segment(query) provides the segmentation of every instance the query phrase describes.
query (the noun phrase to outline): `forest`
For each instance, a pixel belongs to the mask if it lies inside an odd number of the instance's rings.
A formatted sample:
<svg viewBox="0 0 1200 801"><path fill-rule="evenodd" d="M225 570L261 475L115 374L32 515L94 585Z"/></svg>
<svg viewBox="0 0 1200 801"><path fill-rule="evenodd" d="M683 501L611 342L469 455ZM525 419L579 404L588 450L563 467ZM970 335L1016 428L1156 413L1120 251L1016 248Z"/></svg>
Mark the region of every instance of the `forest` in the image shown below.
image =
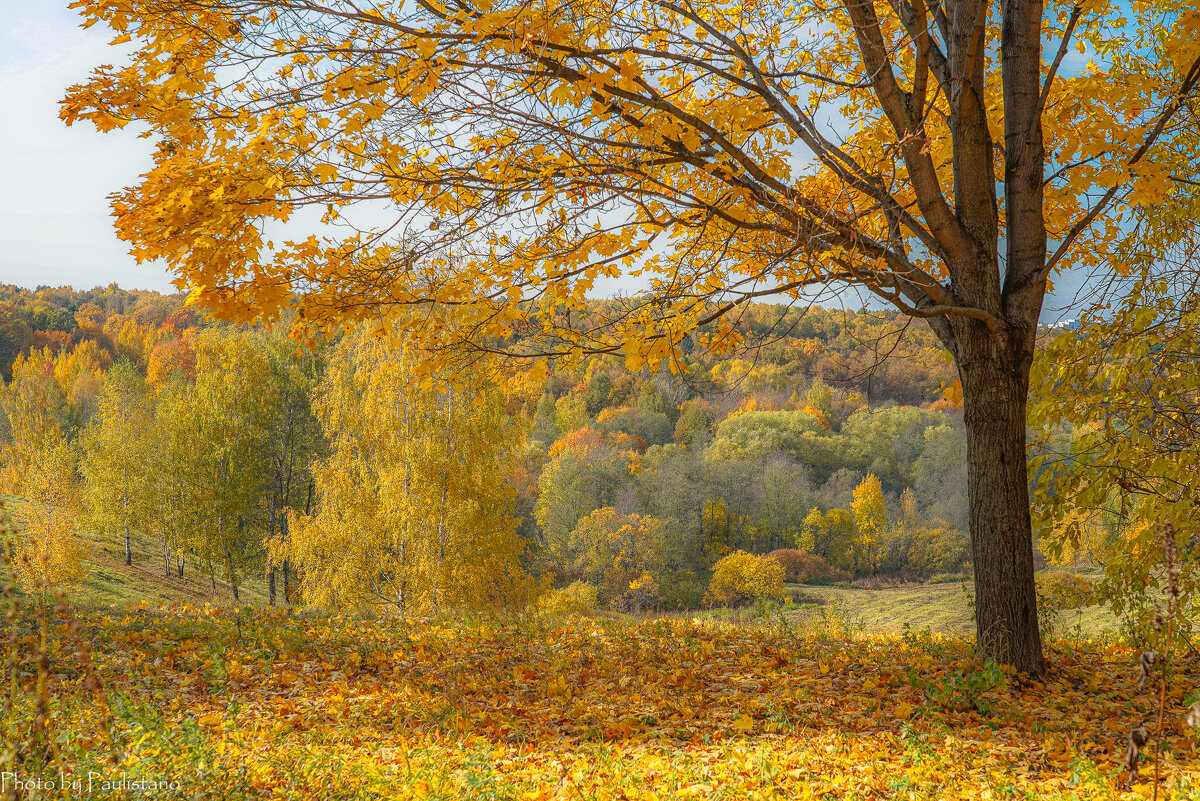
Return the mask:
<svg viewBox="0 0 1200 801"><path fill-rule="evenodd" d="M41 47L64 72L54 125L104 143L103 179L119 260L102 264L88 227L13 216L56 235L32 252L43 261L77 246L76 286L42 286L22 273L0 288L0 794L2 799L639 799L1195 799L1200 791L1200 538L1196 512L1200 491L1200 8L1171 0L840 0L76 0L69 9L81 36ZM139 264L168 277L178 294L123 290L111 276ZM19 205L55 181L38 175L10 193ZM36 165L58 163L40 141Z"/></svg>
<svg viewBox="0 0 1200 801"><path fill-rule="evenodd" d="M583 583L571 592L593 593L604 608L685 610L720 601L779 600L781 587L738 587L711 594L712 569L728 554L775 555L790 580L842 581L884 573L925 577L969 571L962 409L947 397L951 374L928 333L909 328L895 314L751 305L740 324L772 337L770 343L732 359L689 347L686 379L598 357L549 372L543 381L522 364L473 384L425 385L403 353L357 331L301 349L277 328L219 324L184 307L182 297L109 288L87 291L4 288L2 314L11 355L3 397L7 492L25 499L11 506L38 582L54 589L82 578L89 531L117 531L124 537L126 564L155 562L166 578L196 570L227 585L235 603L246 576L263 577L271 605L293 599L343 613L381 605L402 613L436 613L439 608L495 609L536 600L537 593ZM881 360L880 348L903 351L904 359Z"/></svg>

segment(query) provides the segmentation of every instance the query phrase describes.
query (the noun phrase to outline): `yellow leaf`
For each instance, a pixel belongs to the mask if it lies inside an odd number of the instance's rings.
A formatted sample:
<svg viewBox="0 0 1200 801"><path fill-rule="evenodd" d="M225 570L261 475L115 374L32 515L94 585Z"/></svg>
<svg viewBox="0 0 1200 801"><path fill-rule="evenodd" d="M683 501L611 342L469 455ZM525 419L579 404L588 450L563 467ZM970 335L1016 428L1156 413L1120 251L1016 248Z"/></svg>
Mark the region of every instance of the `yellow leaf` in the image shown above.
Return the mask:
<svg viewBox="0 0 1200 801"><path fill-rule="evenodd" d="M742 732L749 732L753 727L753 721L748 715L744 714L733 723L733 728Z"/></svg>
<svg viewBox="0 0 1200 801"><path fill-rule="evenodd" d="M895 707L894 714L897 719L906 720L911 717L914 710L913 706L906 702L902 702Z"/></svg>
<svg viewBox="0 0 1200 801"><path fill-rule="evenodd" d="M220 725L222 721L221 715L214 713L208 713L198 718L197 722L200 726L212 728Z"/></svg>

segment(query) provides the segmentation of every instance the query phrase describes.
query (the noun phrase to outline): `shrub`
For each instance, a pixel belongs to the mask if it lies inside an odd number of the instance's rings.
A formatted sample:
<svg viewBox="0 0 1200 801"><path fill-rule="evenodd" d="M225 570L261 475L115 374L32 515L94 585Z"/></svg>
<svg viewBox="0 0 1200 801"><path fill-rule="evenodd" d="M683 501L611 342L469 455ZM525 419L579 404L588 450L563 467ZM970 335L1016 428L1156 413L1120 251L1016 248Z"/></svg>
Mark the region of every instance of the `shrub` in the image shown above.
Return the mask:
<svg viewBox="0 0 1200 801"><path fill-rule="evenodd" d="M625 592L614 597L610 605L614 611L632 614L638 614L661 605L661 599L658 583L649 572L644 572L641 576L629 583Z"/></svg>
<svg viewBox="0 0 1200 801"><path fill-rule="evenodd" d="M797 549L779 549L770 552L766 556L775 560L783 567L785 580L804 584L827 584L837 581L849 581L850 573L828 564L823 557Z"/></svg>
<svg viewBox="0 0 1200 801"><path fill-rule="evenodd" d="M599 593L597 587L582 581L576 581L564 588L548 590L539 597L536 604L536 610L539 614L552 617L561 616L591 615L597 610Z"/></svg>
<svg viewBox="0 0 1200 801"><path fill-rule="evenodd" d="M785 600L783 584L784 572L782 565L777 560L763 556L757 556L740 550L722 558L715 566L706 597L709 603L731 605L758 600Z"/></svg>
<svg viewBox="0 0 1200 801"><path fill-rule="evenodd" d="M684 569L670 572L664 575L661 580L659 592L662 600L662 608L669 610L687 610L700 608L703 604L706 591L706 585L693 571Z"/></svg>
<svg viewBox="0 0 1200 801"><path fill-rule="evenodd" d="M1037 595L1039 607L1056 610L1076 609L1097 603L1095 587L1092 582L1084 576L1067 571L1049 571L1036 575Z"/></svg>

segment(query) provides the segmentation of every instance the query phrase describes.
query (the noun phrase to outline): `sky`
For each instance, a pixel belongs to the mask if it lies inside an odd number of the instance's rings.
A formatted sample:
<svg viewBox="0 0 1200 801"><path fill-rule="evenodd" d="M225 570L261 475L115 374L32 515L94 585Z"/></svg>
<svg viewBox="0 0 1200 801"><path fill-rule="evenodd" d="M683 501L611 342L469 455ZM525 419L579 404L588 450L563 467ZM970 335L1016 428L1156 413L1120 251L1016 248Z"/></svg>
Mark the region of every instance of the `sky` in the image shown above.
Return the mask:
<svg viewBox="0 0 1200 801"><path fill-rule="evenodd" d="M114 234L107 195L133 183L151 164L152 145L129 130L102 134L86 123L68 128L58 117L58 103L68 85L84 81L91 67L116 60L108 42L112 35L98 26L82 31L75 12L67 9L68 0L0 0L0 123L0 236L0 282L32 288L41 285L69 285L83 289L115 282L124 288L174 292L167 271L159 265L137 264Z"/></svg>
<svg viewBox="0 0 1200 801"><path fill-rule="evenodd" d="M68 86L83 81L94 66L119 61L121 53L108 45L112 34L100 25L83 31L76 13L67 9L69 0L0 0L0 116L0 233L0 282L26 287L69 285L81 290L114 282L124 288L175 292L169 272L160 264L137 264L114 232L108 195L134 183L151 165L152 144L131 129L101 134L86 122L68 128L58 117L58 104ZM1044 323L1075 315L1068 307L1080 281L1061 274L1043 312ZM820 304L856 307L866 299L856 292L847 292L839 301L822 292ZM628 281L615 280L597 288L602 295Z"/></svg>

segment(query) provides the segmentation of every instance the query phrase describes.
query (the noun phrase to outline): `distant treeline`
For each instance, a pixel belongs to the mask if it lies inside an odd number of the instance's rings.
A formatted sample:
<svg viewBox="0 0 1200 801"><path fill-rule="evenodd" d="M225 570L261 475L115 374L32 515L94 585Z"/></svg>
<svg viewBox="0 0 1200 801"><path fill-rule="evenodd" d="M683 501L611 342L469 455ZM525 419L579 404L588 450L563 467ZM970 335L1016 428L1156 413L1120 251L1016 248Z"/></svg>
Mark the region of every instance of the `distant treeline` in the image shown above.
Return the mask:
<svg viewBox="0 0 1200 801"><path fill-rule="evenodd" d="M353 335L298 352L281 330L214 324L183 305L183 296L109 288L89 290L0 288L0 365L6 378L0 423L6 491L24 498L22 522L48 581L72 576L80 555L65 532L100 526L125 532L129 542L154 541L163 572L177 574L189 565L237 584L246 573L261 572L325 606L346 607L376 602L414 609L508 605L550 586L586 581L614 606L640 587L638 606L694 607L702 602L713 565L732 552L800 551L805 579L886 571L959 572L967 561L964 436L950 386L953 373L931 333L888 314L752 305L741 311L736 325L752 345L733 358L713 355L689 340L682 347L687 374L626 369L618 359L596 357L551 365L548 378L535 380L523 364L430 382L414 379L401 352Z"/></svg>

